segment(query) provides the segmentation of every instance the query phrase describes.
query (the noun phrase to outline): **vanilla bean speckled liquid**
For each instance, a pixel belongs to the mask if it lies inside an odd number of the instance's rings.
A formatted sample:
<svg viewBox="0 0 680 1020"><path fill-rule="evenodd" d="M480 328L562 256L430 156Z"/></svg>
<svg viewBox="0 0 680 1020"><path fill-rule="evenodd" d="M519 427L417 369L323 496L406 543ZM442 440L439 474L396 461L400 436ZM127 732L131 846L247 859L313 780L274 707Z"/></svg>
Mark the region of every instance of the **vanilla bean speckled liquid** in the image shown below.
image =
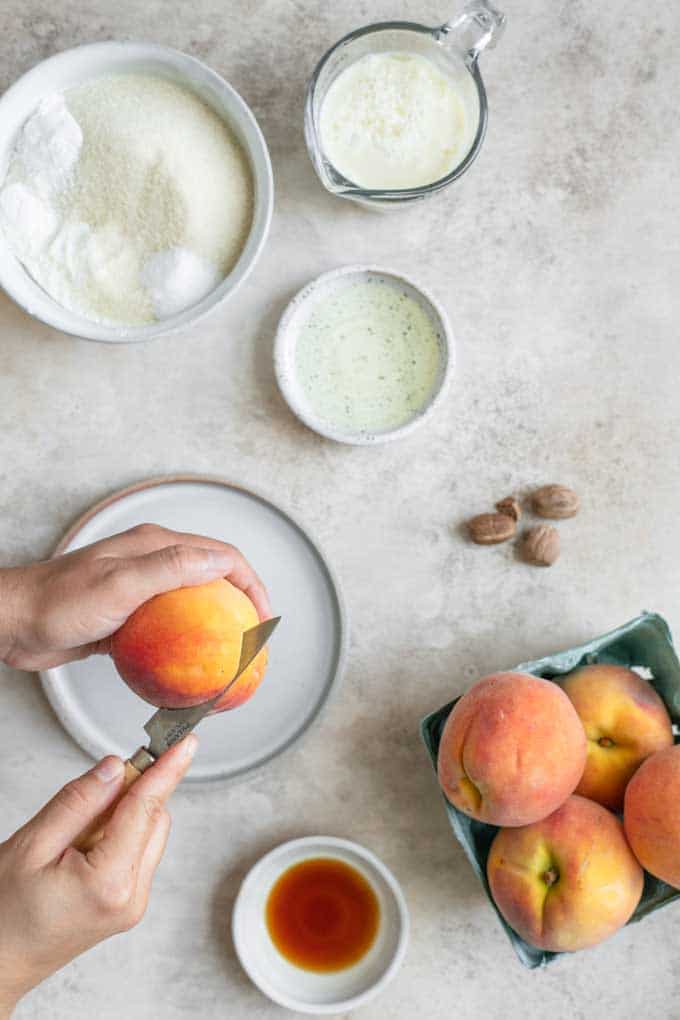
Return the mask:
<svg viewBox="0 0 680 1020"><path fill-rule="evenodd" d="M320 294L298 330L295 354L295 369L298 382L311 409L318 418L345 433L380 433L405 425L429 404L440 378L442 363L441 339L434 321L421 304L396 280L389 281L377 276L367 276L354 279Z"/></svg>

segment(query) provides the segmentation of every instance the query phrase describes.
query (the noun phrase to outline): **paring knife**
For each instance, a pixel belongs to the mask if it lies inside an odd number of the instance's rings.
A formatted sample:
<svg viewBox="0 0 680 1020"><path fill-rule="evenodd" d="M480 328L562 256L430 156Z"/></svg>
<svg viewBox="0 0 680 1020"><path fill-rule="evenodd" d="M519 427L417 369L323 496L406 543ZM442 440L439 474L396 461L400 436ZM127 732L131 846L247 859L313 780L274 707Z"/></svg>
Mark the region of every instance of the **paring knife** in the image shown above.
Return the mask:
<svg viewBox="0 0 680 1020"><path fill-rule="evenodd" d="M188 734L209 713L219 700L240 677L268 641L282 617L276 617L261 623L243 633L240 657L237 671L229 683L212 698L189 708L179 709L159 708L143 727L150 738L148 746L142 746L125 762L125 776L123 788L119 796L106 812L85 828L73 845L84 853L90 850L102 838L104 828L124 794L161 755Z"/></svg>

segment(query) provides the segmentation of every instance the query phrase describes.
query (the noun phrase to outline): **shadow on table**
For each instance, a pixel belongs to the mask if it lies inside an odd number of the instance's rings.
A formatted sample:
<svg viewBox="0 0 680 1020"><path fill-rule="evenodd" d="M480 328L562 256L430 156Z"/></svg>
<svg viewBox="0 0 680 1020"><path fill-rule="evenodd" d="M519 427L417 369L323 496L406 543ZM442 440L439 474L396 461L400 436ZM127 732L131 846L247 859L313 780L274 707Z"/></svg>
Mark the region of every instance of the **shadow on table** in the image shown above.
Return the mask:
<svg viewBox="0 0 680 1020"><path fill-rule="evenodd" d="M22 334L22 343L29 339L31 343L43 341L65 336L60 332L32 317L18 306L4 291L0 290L0 332L5 338L9 333ZM30 339L25 334L30 331Z"/></svg>
<svg viewBox="0 0 680 1020"><path fill-rule="evenodd" d="M279 389L276 379L274 364L274 344L279 321L289 303L308 280L301 278L298 286L286 289L273 303L268 312L263 316L256 337L254 347L254 375L262 400L262 406L249 409L250 414L278 423L290 433L295 442L317 447L328 442L305 426L290 409ZM300 448L301 456L304 451Z"/></svg>
<svg viewBox="0 0 680 1020"><path fill-rule="evenodd" d="M300 832L299 827L291 825L290 829L281 831L273 843L271 839L258 841L243 856L240 862L222 875L219 881L214 895L211 913L211 930L225 974L230 981L244 989L254 987L240 965L233 942L231 926L234 903L241 885L248 872L260 858L281 843L313 833Z"/></svg>
<svg viewBox="0 0 680 1020"><path fill-rule="evenodd" d="M419 730L420 721L432 707L432 686L426 694L413 677L428 674L428 654L420 660L390 669L390 699L375 703L369 711L359 713L336 735L343 746L343 757L351 763L352 797L363 819L362 826L367 844L383 857L402 885L412 912L436 910L444 925L453 910L461 924L477 907L483 907L486 901L462 849L453 837L447 821L441 793Z"/></svg>

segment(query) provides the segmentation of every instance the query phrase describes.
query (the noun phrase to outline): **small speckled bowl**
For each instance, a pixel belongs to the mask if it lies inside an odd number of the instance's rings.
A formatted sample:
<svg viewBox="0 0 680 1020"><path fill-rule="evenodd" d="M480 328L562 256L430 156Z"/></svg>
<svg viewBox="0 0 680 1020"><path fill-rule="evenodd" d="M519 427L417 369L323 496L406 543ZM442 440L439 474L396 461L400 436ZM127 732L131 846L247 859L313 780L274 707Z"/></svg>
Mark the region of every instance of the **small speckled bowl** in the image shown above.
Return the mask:
<svg viewBox="0 0 680 1020"><path fill-rule="evenodd" d="M443 399L452 375L454 364L454 339L446 312L436 300L421 287L400 273L370 265L349 265L325 273L308 283L289 303L279 323L274 346L274 359L276 376L281 393L292 411L306 426L327 438L350 445L370 445L395 440L412 432L429 418ZM414 300L426 313L434 325L439 342L440 362L437 377L428 401L404 424L382 431L346 431L319 416L311 406L297 377L296 364L296 348L298 331L313 307L322 297L353 281L359 282L368 278L374 278L396 286Z"/></svg>
<svg viewBox="0 0 680 1020"><path fill-rule="evenodd" d="M386 987L402 964L408 944L409 918L406 903L398 883L386 866L369 850L349 840L325 836L312 836L286 842L269 852L255 864L242 883L234 906L232 928L235 949L243 968L256 986L273 1001L293 1011L315 1015L344 1014L365 1004ZM265 917L267 900L274 884L287 869L303 860L320 857L338 859L356 869L372 887L380 906L380 921L374 943L363 957L353 965L338 971L319 973L303 969L290 963L279 953L268 932Z"/></svg>

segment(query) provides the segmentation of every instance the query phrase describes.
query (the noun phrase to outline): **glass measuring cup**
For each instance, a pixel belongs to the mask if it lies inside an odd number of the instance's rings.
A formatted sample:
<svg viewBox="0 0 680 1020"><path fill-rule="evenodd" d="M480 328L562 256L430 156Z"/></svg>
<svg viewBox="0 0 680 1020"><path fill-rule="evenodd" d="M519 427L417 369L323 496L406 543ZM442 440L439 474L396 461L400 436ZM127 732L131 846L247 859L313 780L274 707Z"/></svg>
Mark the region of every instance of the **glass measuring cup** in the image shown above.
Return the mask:
<svg viewBox="0 0 680 1020"><path fill-rule="evenodd" d="M320 60L308 84L305 107L305 137L310 157L321 182L329 192L377 208L397 208L439 192L461 176L475 159L485 136L488 113L486 93L477 60L483 50L496 44L504 26L505 16L486 0L471 0L458 17L434 28L414 23L397 21L372 24L350 33L338 41ZM402 52L426 57L456 85L471 124L476 126L469 145L456 166L445 176L429 184L403 189L364 188L343 176L325 156L320 128L321 110L329 88L341 72L366 55L386 52Z"/></svg>

